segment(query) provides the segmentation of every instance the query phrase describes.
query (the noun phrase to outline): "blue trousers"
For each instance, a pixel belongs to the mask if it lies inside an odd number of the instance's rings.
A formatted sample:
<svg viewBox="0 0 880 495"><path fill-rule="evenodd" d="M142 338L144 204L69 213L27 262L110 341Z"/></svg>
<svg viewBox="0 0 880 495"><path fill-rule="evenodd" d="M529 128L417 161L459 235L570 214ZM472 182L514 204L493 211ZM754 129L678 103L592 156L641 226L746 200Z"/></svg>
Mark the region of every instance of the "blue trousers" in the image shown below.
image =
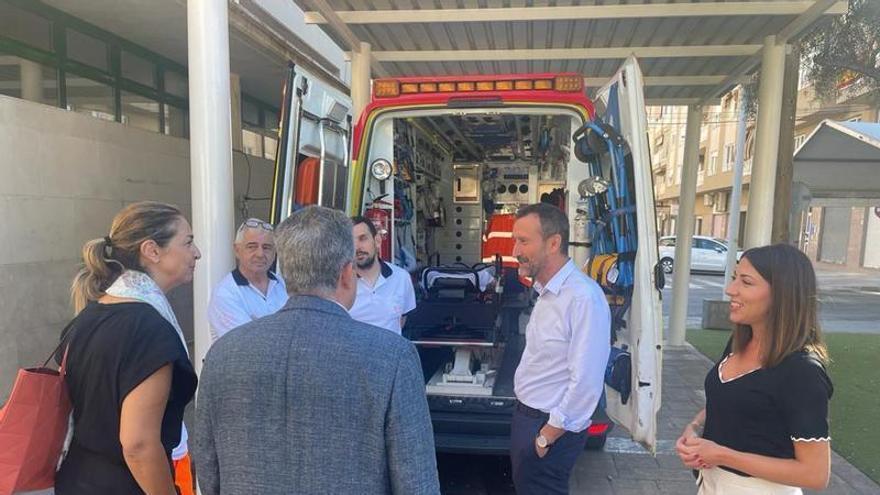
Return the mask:
<svg viewBox="0 0 880 495"><path fill-rule="evenodd" d="M546 423L548 416L544 414L536 418L518 409L514 412L511 428L511 442L510 451L513 481L517 494L522 495L569 494L569 480L572 469L579 455L584 449L587 437L585 432L577 433L567 432L553 443L546 455L542 458L538 457L535 446L535 440L540 430Z"/></svg>

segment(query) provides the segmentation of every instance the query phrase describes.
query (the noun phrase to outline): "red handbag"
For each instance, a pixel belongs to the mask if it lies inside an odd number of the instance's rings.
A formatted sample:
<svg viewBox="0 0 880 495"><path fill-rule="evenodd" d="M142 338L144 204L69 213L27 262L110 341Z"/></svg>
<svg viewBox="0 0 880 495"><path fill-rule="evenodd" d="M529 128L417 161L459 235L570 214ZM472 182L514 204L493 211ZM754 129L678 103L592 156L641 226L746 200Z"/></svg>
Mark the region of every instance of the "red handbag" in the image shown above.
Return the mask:
<svg viewBox="0 0 880 495"><path fill-rule="evenodd" d="M10 397L0 411L0 478L0 495L10 495L15 492L41 490L53 487L55 476L68 428L69 417L72 407L65 382L67 354L66 349L59 370L47 368L48 363L61 347L61 343L51 357L39 368L19 369Z"/></svg>

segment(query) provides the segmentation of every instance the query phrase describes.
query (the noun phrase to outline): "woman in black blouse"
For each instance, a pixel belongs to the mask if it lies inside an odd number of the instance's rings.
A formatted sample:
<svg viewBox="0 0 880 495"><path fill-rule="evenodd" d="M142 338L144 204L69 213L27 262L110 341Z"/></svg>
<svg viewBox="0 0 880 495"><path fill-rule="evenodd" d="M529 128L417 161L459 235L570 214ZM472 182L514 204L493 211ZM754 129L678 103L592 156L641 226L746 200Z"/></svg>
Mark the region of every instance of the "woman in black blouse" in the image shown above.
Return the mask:
<svg viewBox="0 0 880 495"><path fill-rule="evenodd" d="M55 493L59 495L129 494L176 495L169 454L181 441L184 408L192 398L196 387L196 378L179 324L165 296L169 290L192 280L193 269L200 256L189 224L176 207L156 202L133 203L116 215L107 237L88 241L83 248L84 265L73 282L72 297L77 315L63 338L67 344L67 373L65 378L73 407L74 430L70 448L56 476Z"/></svg>
<svg viewBox="0 0 880 495"><path fill-rule="evenodd" d="M731 340L721 359L708 374L705 381L706 406L685 428L675 447L685 466L700 470L700 494L800 494L802 488L821 490L827 486L830 475L830 441L828 419L828 405L833 389L825 370L829 358L817 325L816 278L809 258L792 246L780 244L750 249L744 253L726 293L730 298L730 318L735 326Z"/></svg>

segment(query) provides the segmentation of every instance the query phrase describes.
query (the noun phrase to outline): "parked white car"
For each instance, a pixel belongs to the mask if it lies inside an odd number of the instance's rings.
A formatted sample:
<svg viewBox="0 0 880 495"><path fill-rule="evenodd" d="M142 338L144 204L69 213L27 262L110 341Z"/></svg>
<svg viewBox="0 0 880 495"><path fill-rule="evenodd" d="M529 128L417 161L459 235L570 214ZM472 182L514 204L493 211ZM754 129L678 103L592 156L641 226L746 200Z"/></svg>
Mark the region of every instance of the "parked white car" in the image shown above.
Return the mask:
<svg viewBox="0 0 880 495"><path fill-rule="evenodd" d="M693 236L691 246L691 271L719 272L723 273L725 269L728 248L725 240L704 236ZM666 236L660 238L658 243L659 253L659 263L666 274L672 273L674 266L676 236ZM742 255L743 251L739 250L735 259L739 260Z"/></svg>

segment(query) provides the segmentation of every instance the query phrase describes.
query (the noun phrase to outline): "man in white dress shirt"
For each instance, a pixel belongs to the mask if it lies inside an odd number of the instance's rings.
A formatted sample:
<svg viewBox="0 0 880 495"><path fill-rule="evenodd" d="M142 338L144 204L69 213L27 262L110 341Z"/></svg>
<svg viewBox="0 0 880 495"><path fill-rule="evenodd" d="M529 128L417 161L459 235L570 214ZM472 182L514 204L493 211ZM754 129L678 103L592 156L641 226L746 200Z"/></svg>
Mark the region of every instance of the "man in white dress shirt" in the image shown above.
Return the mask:
<svg viewBox="0 0 880 495"><path fill-rule="evenodd" d="M398 334L402 334L402 328L405 322L405 315L416 308L416 299L411 277L406 270L384 261L379 256L381 238L374 224L366 217L359 216L352 218L355 249L355 269L357 276L357 296L349 314L356 320L384 328Z"/></svg>
<svg viewBox="0 0 880 495"><path fill-rule="evenodd" d="M527 326L525 348L515 375L514 387L518 403L512 419L510 452L514 485L518 494L567 494L570 473L587 439L586 430L603 392L604 374L610 351L610 310L602 289L582 272L568 256L569 222L562 210L548 204L534 204L519 209L513 229L514 253L520 263L520 275L532 277L538 297Z"/></svg>
<svg viewBox="0 0 880 495"><path fill-rule="evenodd" d="M259 219L251 218L244 221L237 230L234 246L237 267L222 280L213 291L208 309L208 317L213 343L232 329L268 315L273 314L286 304L288 297L284 281L270 269L276 258L274 234L272 225Z"/></svg>

